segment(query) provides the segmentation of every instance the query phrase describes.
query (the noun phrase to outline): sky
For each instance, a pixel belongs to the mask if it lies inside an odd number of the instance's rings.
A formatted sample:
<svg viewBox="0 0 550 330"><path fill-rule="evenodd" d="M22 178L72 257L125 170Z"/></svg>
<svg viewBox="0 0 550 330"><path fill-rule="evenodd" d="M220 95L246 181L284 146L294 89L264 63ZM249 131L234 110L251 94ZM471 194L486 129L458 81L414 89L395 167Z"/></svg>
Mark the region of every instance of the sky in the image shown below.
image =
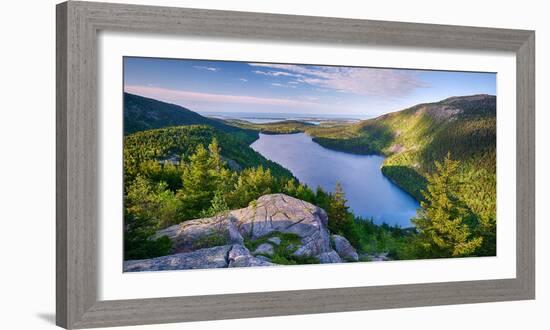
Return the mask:
<svg viewBox="0 0 550 330"><path fill-rule="evenodd" d="M254 113L316 115L333 115L345 117L368 118L403 109L421 103L439 101L448 97L477 94L487 94L496 95L496 73L438 71L358 67L282 64L174 59L124 57L124 91L179 105L200 113Z"/></svg>

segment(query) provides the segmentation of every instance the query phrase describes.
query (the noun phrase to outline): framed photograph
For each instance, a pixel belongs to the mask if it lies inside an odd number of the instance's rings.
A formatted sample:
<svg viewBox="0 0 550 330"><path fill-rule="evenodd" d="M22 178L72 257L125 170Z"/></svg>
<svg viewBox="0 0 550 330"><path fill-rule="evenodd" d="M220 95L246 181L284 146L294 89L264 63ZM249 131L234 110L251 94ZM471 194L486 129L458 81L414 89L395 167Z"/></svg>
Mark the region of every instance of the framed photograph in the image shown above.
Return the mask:
<svg viewBox="0 0 550 330"><path fill-rule="evenodd" d="M534 113L535 35L533 31L219 11L70 1L57 5L57 324L66 328L79 328L239 318L514 300L535 299L534 182Z"/></svg>

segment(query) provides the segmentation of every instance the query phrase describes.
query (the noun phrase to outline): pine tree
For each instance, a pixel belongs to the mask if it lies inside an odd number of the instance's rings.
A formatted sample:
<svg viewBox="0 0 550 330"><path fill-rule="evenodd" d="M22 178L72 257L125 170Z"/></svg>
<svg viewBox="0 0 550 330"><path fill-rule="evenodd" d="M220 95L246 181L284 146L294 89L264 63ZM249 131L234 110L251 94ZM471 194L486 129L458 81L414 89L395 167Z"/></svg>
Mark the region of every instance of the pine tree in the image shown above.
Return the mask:
<svg viewBox="0 0 550 330"><path fill-rule="evenodd" d="M214 137L208 147L209 155L209 166L213 171L220 172L225 166L223 159L222 161L221 153L221 149L219 146L217 139Z"/></svg>
<svg viewBox="0 0 550 330"><path fill-rule="evenodd" d="M320 207L326 211L328 211L330 206L330 197L328 193L323 190L321 186L317 186L317 188L315 194L315 204Z"/></svg>
<svg viewBox="0 0 550 330"><path fill-rule="evenodd" d="M224 191L219 190L217 191L216 191L213 198L212 197L211 205L208 209L201 211L200 217L201 216L202 217L223 216L229 209L229 208L224 195Z"/></svg>
<svg viewBox="0 0 550 330"><path fill-rule="evenodd" d="M331 232L346 237L351 244L355 246L358 246L360 238L355 225L355 219L353 213L349 211L349 209L343 188L339 182L338 182L333 193L329 194L329 204L327 212L328 218L328 227Z"/></svg>
<svg viewBox="0 0 550 330"><path fill-rule="evenodd" d="M153 239L151 238L163 224L171 219L173 215L171 211L174 207L176 201L172 192L167 189L166 184L153 184L146 179L138 175L129 188L128 193L125 198L125 210L124 221L125 225L124 244L124 259L138 259L155 257L167 254L171 247L171 241L165 237Z"/></svg>
<svg viewBox="0 0 550 330"><path fill-rule="evenodd" d="M340 183L337 181L334 192L330 196L329 207L327 211L328 212L329 226L330 231L339 234L343 234L347 221L348 223L349 208L346 204L347 202L343 189Z"/></svg>
<svg viewBox="0 0 550 330"><path fill-rule="evenodd" d="M461 185L461 197L465 202L470 210L476 215L477 225L473 232L474 235L478 235L483 237L483 241L481 246L476 252L477 255L486 256L496 256L496 173L491 173L483 168L481 169L470 169L463 174L465 183Z"/></svg>
<svg viewBox="0 0 550 330"><path fill-rule="evenodd" d="M194 154L189 159L189 163L184 165L182 177L183 186L178 192L178 196L183 203L182 208L183 218L190 219L198 217L201 211L209 208L215 191L217 182L216 178L218 172L216 172L215 163L210 156L209 151L199 144Z"/></svg>
<svg viewBox="0 0 550 330"><path fill-rule="evenodd" d="M296 190L296 198L312 203L316 202L315 201L315 195L311 189L306 185L302 184L299 184Z"/></svg>
<svg viewBox="0 0 550 330"><path fill-rule="evenodd" d="M296 187L295 180L293 179L289 179L283 188L283 192L288 195L295 197L296 197Z"/></svg>
<svg viewBox="0 0 550 330"><path fill-rule="evenodd" d="M261 166L254 168L250 168L243 170L240 174L233 190L230 195L230 205L233 207L243 207L249 205L247 204L263 195L271 193L277 185L275 179L272 175L270 169L265 169Z"/></svg>
<svg viewBox="0 0 550 330"><path fill-rule="evenodd" d="M423 194L425 199L421 204L422 209L418 213L416 218L412 221L419 232L419 242L430 257L451 257L472 255L482 242L482 237L473 237L472 228L475 217L460 198L461 180L458 172L460 161L452 160L449 153L442 162L435 162L436 170L433 174L429 175L427 189Z"/></svg>

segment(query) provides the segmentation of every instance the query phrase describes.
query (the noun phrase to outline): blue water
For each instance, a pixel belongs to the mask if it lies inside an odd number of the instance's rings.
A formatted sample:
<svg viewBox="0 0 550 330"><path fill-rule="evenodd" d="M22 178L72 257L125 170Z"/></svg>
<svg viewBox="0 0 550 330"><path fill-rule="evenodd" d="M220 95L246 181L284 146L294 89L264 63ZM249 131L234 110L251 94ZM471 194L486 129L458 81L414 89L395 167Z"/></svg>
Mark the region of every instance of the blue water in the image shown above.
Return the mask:
<svg viewBox="0 0 550 330"><path fill-rule="evenodd" d="M267 158L278 163L288 169L303 183L314 189L319 186L328 191L333 191L337 181L342 184L350 208L356 215L373 219L376 224L386 223L403 227L412 227L410 219L416 214L416 210L419 206L418 202L382 175L380 168L385 157L374 155L356 155L331 150L324 148L312 141L311 137L303 133L295 134L272 135L260 134L260 138L250 146Z"/></svg>

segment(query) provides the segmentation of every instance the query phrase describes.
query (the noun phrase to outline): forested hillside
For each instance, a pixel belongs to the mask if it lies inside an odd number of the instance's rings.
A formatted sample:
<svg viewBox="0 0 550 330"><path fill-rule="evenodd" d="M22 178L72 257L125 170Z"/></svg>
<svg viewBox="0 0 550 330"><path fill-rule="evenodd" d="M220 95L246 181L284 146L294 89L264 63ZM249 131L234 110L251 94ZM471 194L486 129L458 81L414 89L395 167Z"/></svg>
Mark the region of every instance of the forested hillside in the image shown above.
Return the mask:
<svg viewBox="0 0 550 330"><path fill-rule="evenodd" d="M495 171L496 127L496 97L488 95L476 95L463 97L452 97L436 103L423 104L351 125L331 128L311 128L306 131L314 137L314 141L328 148L357 154L382 154L387 156L382 168L383 173L393 181L418 199L422 199L421 190L425 188L425 176L434 170L434 161L441 161L450 151L452 158L463 162L463 170L466 172L473 168L494 175Z"/></svg>
<svg viewBox="0 0 550 330"><path fill-rule="evenodd" d="M162 176L166 182L173 186L177 186L180 179L175 173L173 178L170 174L173 167L181 162L186 161L199 145L208 146L214 138L218 140L221 148L221 155L228 166L236 170L261 166L270 170L275 177L293 178L292 173L278 164L265 158L248 146L248 141L242 139L237 135L225 133L205 125L188 125L151 130L130 134L124 138L124 158L125 180L128 184L139 174L146 175L157 180Z"/></svg>
<svg viewBox="0 0 550 330"><path fill-rule="evenodd" d="M222 121L205 117L184 107L128 93L124 93L124 132L126 135L131 133L153 129L175 126L188 125L207 125L223 132L229 132L240 135L244 139L251 144L258 136L257 132L240 128L226 124Z"/></svg>
<svg viewBox="0 0 550 330"><path fill-rule="evenodd" d="M226 120L227 123L234 126L245 129L258 131L265 134L291 134L296 133L303 132L309 128L313 127L316 125L307 122L295 120L288 120L277 122L266 123L258 124L242 120L232 119L230 120Z"/></svg>
<svg viewBox="0 0 550 330"><path fill-rule="evenodd" d="M474 96L453 97L434 103L423 104L368 120L346 127L338 127L330 129L316 128L307 131L317 143L332 149L361 154L384 154L386 158L381 169L384 175L423 203L423 209L429 209L430 205L441 203L440 194L442 190L449 204L438 207L456 214L465 210L469 212L464 221L472 228L477 228L484 238L477 249L478 253L489 255L494 253L496 238L496 97L489 95L472 95ZM434 214L429 214L430 221L426 223L421 219L413 222L418 227L433 227ZM440 226L449 230L450 217ZM445 179L433 175L438 171ZM449 211L449 205L456 207L455 211ZM435 190L434 185L440 185L439 192Z"/></svg>

